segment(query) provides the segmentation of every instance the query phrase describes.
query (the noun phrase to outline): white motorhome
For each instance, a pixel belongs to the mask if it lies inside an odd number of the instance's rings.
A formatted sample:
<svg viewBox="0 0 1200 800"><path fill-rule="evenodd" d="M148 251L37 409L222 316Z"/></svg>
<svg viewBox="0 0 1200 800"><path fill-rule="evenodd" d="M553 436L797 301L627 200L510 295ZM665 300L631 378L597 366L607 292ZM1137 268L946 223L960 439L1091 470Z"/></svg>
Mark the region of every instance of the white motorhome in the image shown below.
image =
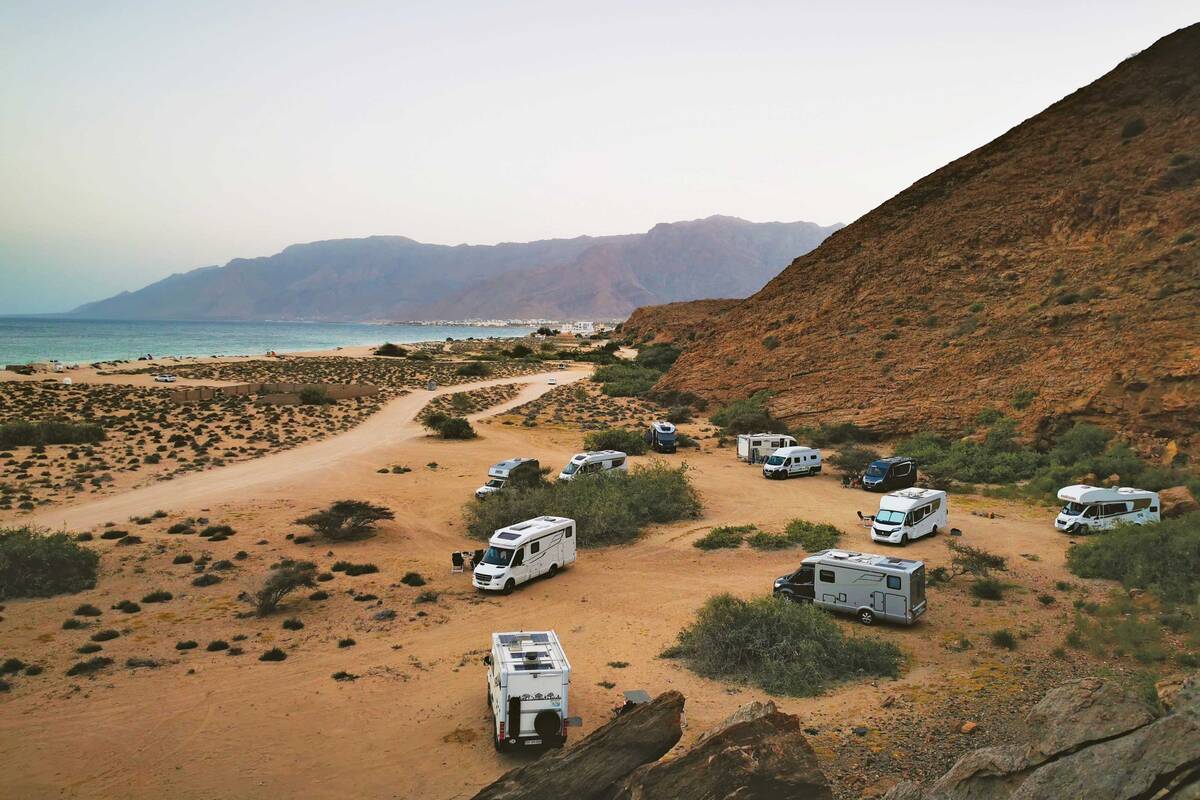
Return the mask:
<svg viewBox="0 0 1200 800"><path fill-rule="evenodd" d="M804 559L796 572L776 578L773 593L800 602L810 602L830 610L855 614L863 624L870 625L878 618L905 624L913 624L926 610L925 581L925 564L921 561L832 549L816 552Z"/></svg>
<svg viewBox="0 0 1200 800"><path fill-rule="evenodd" d="M776 450L780 448L796 446L795 438L785 434L763 433L756 434L739 434L737 438L737 459L753 464L763 462Z"/></svg>
<svg viewBox="0 0 1200 800"><path fill-rule="evenodd" d="M473 571L473 585L478 589L511 593L516 586L542 575L552 577L562 568L576 561L575 521L567 518L543 516L496 530L489 542L489 546L480 562Z"/></svg>
<svg viewBox="0 0 1200 800"><path fill-rule="evenodd" d="M488 702L493 718L493 744L498 751L515 746L541 745L559 747L566 743L570 666L556 633L552 631L493 633L490 653L482 659L487 666Z"/></svg>
<svg viewBox="0 0 1200 800"><path fill-rule="evenodd" d="M1098 487L1087 485L1070 485L1059 490L1058 498L1066 503L1055 519L1055 529L1074 534L1086 534L1094 530L1108 530L1121 523L1146 524L1160 521L1160 506L1158 493L1129 487L1114 488Z"/></svg>
<svg viewBox="0 0 1200 800"><path fill-rule="evenodd" d="M475 497L482 498L499 491L507 486L516 486L537 484L540 476L540 465L537 459L531 458L515 457L495 464L489 469L487 482L475 491Z"/></svg>
<svg viewBox="0 0 1200 800"><path fill-rule="evenodd" d="M873 520L870 534L872 541L899 544L928 535L936 535L938 531L945 530L948 524L948 497L945 491L916 487L891 492L881 497L879 509Z"/></svg>
<svg viewBox="0 0 1200 800"><path fill-rule="evenodd" d="M820 473L822 468L822 459L820 450L804 446L780 447L769 455L764 462L763 471L764 477L785 479L794 476L812 475Z"/></svg>
<svg viewBox="0 0 1200 800"><path fill-rule="evenodd" d="M613 450L591 451L575 454L558 476L558 480L569 481L581 475L587 475L612 470L627 471L627 456L624 452Z"/></svg>

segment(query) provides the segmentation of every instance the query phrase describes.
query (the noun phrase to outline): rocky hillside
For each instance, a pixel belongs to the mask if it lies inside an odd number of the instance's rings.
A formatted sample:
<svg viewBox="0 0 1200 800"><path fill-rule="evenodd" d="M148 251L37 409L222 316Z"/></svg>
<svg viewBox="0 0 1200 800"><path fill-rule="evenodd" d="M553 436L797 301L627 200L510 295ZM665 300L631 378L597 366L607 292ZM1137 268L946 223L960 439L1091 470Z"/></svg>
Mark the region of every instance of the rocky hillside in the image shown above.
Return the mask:
<svg viewBox="0 0 1200 800"><path fill-rule="evenodd" d="M712 329L721 316L738 305L742 301L733 299L712 299L672 303L638 308L622 325L622 333L636 343L672 343L677 341L684 343L693 341Z"/></svg>
<svg viewBox="0 0 1200 800"><path fill-rule="evenodd" d="M294 245L271 257L235 260L222 267L208 267L172 276L142 289L79 307L74 315L111 319L360 320L409 320L534 317L566 319L623 317L637 306L717 295L747 295L757 290L795 256L809 251L840 226L821 227L812 223L756 223L716 215L703 220L658 225L643 234L479 246L432 245L393 235Z"/></svg>
<svg viewBox="0 0 1200 800"><path fill-rule="evenodd" d="M773 411L794 423L850 421L897 434L917 429L964 430L981 410L991 406L1022 417L1029 432L1046 431L1082 418L1150 437L1189 440L1200 427L1200 132L1200 24L1173 33L994 141L923 178L794 262L759 292L720 317L712 332L688 349L658 386L728 400L771 389ZM1036 396L1022 413L1010 404L1019 392Z"/></svg>

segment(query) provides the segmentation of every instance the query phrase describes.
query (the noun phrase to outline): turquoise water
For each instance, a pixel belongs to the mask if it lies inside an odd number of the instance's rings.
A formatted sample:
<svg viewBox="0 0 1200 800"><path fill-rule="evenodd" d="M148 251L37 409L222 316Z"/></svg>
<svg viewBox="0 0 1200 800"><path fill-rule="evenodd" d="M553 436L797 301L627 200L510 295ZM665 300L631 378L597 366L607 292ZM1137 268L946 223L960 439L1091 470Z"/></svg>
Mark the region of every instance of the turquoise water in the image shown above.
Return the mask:
<svg viewBox="0 0 1200 800"><path fill-rule="evenodd" d="M0 317L0 368L7 364L52 360L82 363L134 358L148 353L158 357L262 354L270 350L284 352L325 349L390 342L401 343L454 339L522 336L535 329L523 327L428 326L416 325L377 325L346 323L120 321L31 317Z"/></svg>

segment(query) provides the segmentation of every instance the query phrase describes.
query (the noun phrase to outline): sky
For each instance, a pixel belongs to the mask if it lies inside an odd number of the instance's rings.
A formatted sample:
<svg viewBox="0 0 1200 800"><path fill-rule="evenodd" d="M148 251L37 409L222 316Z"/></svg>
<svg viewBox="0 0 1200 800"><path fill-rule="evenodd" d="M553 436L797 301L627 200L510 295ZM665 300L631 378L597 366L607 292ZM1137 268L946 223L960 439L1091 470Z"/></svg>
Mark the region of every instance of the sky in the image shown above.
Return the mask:
<svg viewBox="0 0 1200 800"><path fill-rule="evenodd" d="M1200 15L1194 2L930 2L535 2L158 2L7 0L0 5L0 314L61 311L192 268L274 253L295 242L390 233L449 245L644 231L659 222L728 214L756 221L850 222L923 176L988 141Z"/></svg>

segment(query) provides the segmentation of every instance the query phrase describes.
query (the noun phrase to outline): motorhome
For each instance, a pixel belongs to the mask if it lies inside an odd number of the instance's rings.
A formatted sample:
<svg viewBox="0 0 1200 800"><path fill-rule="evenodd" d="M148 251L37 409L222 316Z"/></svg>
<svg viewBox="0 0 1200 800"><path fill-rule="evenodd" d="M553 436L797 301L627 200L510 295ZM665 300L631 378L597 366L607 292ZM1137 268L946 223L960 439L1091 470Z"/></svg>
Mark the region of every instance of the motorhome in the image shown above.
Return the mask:
<svg viewBox="0 0 1200 800"><path fill-rule="evenodd" d="M677 429L670 421L658 420L651 423L644 435L645 440L655 451L665 453L675 453L677 448Z"/></svg>
<svg viewBox="0 0 1200 800"><path fill-rule="evenodd" d="M948 497L946 491L915 487L888 493L881 498L879 509L873 519L870 534L872 541L904 545L909 541L928 535L935 535L941 530L945 530L948 523Z"/></svg>
<svg viewBox="0 0 1200 800"><path fill-rule="evenodd" d="M829 610L855 614L863 624L869 625L880 619L911 625L926 611L925 580L925 564L921 561L832 549L815 553L805 558L795 572L776 578L773 593L800 602L809 602Z"/></svg>
<svg viewBox="0 0 1200 800"><path fill-rule="evenodd" d="M778 448L797 446L795 438L785 434L763 433L756 434L740 434L737 438L737 459L753 464L763 462Z"/></svg>
<svg viewBox="0 0 1200 800"><path fill-rule="evenodd" d="M917 463L914 458L899 456L894 456L875 460L866 469L862 477L862 488L866 490L884 492L911 487L916 484L918 474Z"/></svg>
<svg viewBox="0 0 1200 800"><path fill-rule="evenodd" d="M1098 487L1083 484L1067 486L1059 490L1058 498L1066 503L1055 519L1055 528L1073 534L1083 535L1095 530L1108 530L1121 523L1136 524L1146 524L1160 521L1160 505L1158 493L1129 487L1114 488Z"/></svg>
<svg viewBox="0 0 1200 800"><path fill-rule="evenodd" d="M804 446L781 447L766 458L763 468L763 477L784 479L794 476L812 475L820 473L822 468L822 459L820 450Z"/></svg>
<svg viewBox="0 0 1200 800"><path fill-rule="evenodd" d="M573 519L548 516L543 516L496 530L491 538L481 561L473 570L473 584L477 589L510 594L516 586L543 575L553 577L560 569L576 561L576 525Z"/></svg>
<svg viewBox="0 0 1200 800"><path fill-rule="evenodd" d="M482 659L487 666L487 696L493 719L493 744L500 751L519 746L564 746L567 736L570 676L570 664L554 630L540 632L517 632L493 633L490 653Z"/></svg>
<svg viewBox="0 0 1200 800"><path fill-rule="evenodd" d="M516 487L536 485L540 478L540 465L537 459L531 458L515 457L495 464L489 469L487 482L475 491L475 496L480 499L507 487Z"/></svg>
<svg viewBox="0 0 1200 800"><path fill-rule="evenodd" d="M563 481L572 480L579 476L598 473L612 470L627 471L627 456L624 452L612 450L590 451L576 454L563 469L558 476L558 480Z"/></svg>

